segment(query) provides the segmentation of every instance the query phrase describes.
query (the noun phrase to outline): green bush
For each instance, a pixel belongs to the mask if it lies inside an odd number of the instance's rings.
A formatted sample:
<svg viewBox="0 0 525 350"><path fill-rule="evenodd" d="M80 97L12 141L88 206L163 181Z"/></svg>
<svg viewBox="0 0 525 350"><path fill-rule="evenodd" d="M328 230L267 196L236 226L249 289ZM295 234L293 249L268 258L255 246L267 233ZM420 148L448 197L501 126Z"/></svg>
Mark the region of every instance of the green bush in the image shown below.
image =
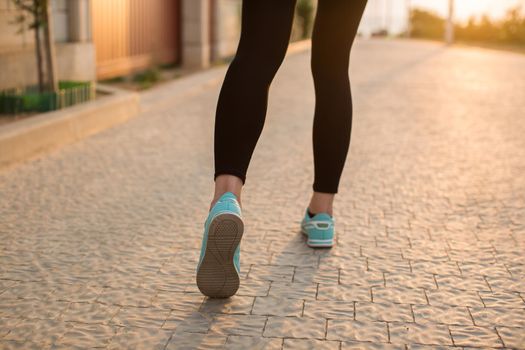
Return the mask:
<svg viewBox="0 0 525 350"><path fill-rule="evenodd" d="M150 87L160 80L161 78L160 69L157 67L153 67L141 72L134 75L132 80L135 82L139 83L142 89L145 89Z"/></svg>
<svg viewBox="0 0 525 350"><path fill-rule="evenodd" d="M60 81L58 91L48 91L40 92L38 86L32 86L24 88L11 89L0 91L0 114L17 114L25 112L45 112L59 109L70 106L93 99L95 95L94 83L88 82L82 82Z"/></svg>

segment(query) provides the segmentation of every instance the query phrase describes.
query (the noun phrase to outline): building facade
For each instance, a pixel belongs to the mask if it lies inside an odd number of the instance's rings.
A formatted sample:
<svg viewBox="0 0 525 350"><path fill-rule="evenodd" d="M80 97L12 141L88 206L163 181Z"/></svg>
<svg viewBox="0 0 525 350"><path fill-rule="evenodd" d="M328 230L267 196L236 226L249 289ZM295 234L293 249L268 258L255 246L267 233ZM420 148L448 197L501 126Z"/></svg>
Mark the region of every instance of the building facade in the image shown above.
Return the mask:
<svg viewBox="0 0 525 350"><path fill-rule="evenodd" d="M94 59L95 49L91 40L90 29L90 23L87 16L89 0L53 0L54 33L57 44L56 46L58 73L60 79L77 80L93 80L95 76L95 63ZM13 23L19 13L11 0L0 0L0 89L30 85L35 84L37 75L34 48L33 32L29 29L18 33L20 26Z"/></svg>
<svg viewBox="0 0 525 350"><path fill-rule="evenodd" d="M205 68L215 61L234 54L239 37L240 27L241 0L52 0L53 16L59 78L65 80L87 80L104 79L123 75L155 65L164 64L175 64L192 69ZM33 35L32 31L27 30L17 33L20 27L12 23L19 13L11 0L0 0L0 89L31 85L36 82L36 68Z"/></svg>

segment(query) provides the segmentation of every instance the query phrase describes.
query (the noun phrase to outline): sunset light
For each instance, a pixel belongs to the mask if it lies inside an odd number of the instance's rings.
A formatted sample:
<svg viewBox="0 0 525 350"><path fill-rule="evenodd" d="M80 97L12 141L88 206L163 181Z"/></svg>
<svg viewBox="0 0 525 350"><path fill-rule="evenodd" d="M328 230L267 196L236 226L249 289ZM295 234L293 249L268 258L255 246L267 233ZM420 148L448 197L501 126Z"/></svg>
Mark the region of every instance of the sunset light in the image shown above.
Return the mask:
<svg viewBox="0 0 525 350"><path fill-rule="evenodd" d="M361 31L366 34L379 28L388 28L389 32L394 33L402 32L406 27L408 16L408 8L417 8L432 12L442 17L446 17L448 10L448 0L369 0L361 26ZM523 12L525 9L525 0L455 0L454 18L458 22L465 22L472 17L478 18L484 15L488 16L492 19L499 19L503 17L509 9L521 6Z"/></svg>
<svg viewBox="0 0 525 350"><path fill-rule="evenodd" d="M195 350L310 349L367 350L525 350L525 0L0 0L0 350L17 349Z"/></svg>

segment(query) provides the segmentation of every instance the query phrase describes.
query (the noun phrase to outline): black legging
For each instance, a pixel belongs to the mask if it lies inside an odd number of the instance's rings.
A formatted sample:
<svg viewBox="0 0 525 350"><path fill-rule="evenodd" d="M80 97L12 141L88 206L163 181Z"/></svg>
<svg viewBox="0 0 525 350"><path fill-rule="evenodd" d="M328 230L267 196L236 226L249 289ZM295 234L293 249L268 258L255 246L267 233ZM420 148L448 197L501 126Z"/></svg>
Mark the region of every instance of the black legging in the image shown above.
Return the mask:
<svg viewBox="0 0 525 350"><path fill-rule="evenodd" d="M296 0L243 0L242 9L241 35L236 54L227 71L219 96L216 113L214 141L215 170L214 179L219 175L226 174L238 176L245 183L248 166L265 121L269 87L285 56L291 31ZM313 126L314 176L313 190L317 192L337 193L340 178L349 148L352 119L352 103L348 71L350 50L356 34L360 20L366 4L366 0L319 0L312 36L311 67L314 81L316 101Z"/></svg>

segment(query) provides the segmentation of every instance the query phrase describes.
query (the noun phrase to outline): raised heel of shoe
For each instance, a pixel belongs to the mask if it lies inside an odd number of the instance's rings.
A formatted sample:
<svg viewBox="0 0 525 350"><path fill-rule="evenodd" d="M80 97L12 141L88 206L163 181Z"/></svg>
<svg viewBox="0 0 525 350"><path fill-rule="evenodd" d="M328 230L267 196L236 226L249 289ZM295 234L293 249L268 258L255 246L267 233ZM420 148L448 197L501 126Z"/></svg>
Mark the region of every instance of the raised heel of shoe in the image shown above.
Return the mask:
<svg viewBox="0 0 525 350"><path fill-rule="evenodd" d="M215 217L210 224L208 234L205 253L197 273L197 285L200 291L205 295L212 298L226 298L235 294L239 287L240 279L234 264L234 257L235 251L240 243L244 229L244 225L242 219L237 215L228 213L224 213Z"/></svg>

